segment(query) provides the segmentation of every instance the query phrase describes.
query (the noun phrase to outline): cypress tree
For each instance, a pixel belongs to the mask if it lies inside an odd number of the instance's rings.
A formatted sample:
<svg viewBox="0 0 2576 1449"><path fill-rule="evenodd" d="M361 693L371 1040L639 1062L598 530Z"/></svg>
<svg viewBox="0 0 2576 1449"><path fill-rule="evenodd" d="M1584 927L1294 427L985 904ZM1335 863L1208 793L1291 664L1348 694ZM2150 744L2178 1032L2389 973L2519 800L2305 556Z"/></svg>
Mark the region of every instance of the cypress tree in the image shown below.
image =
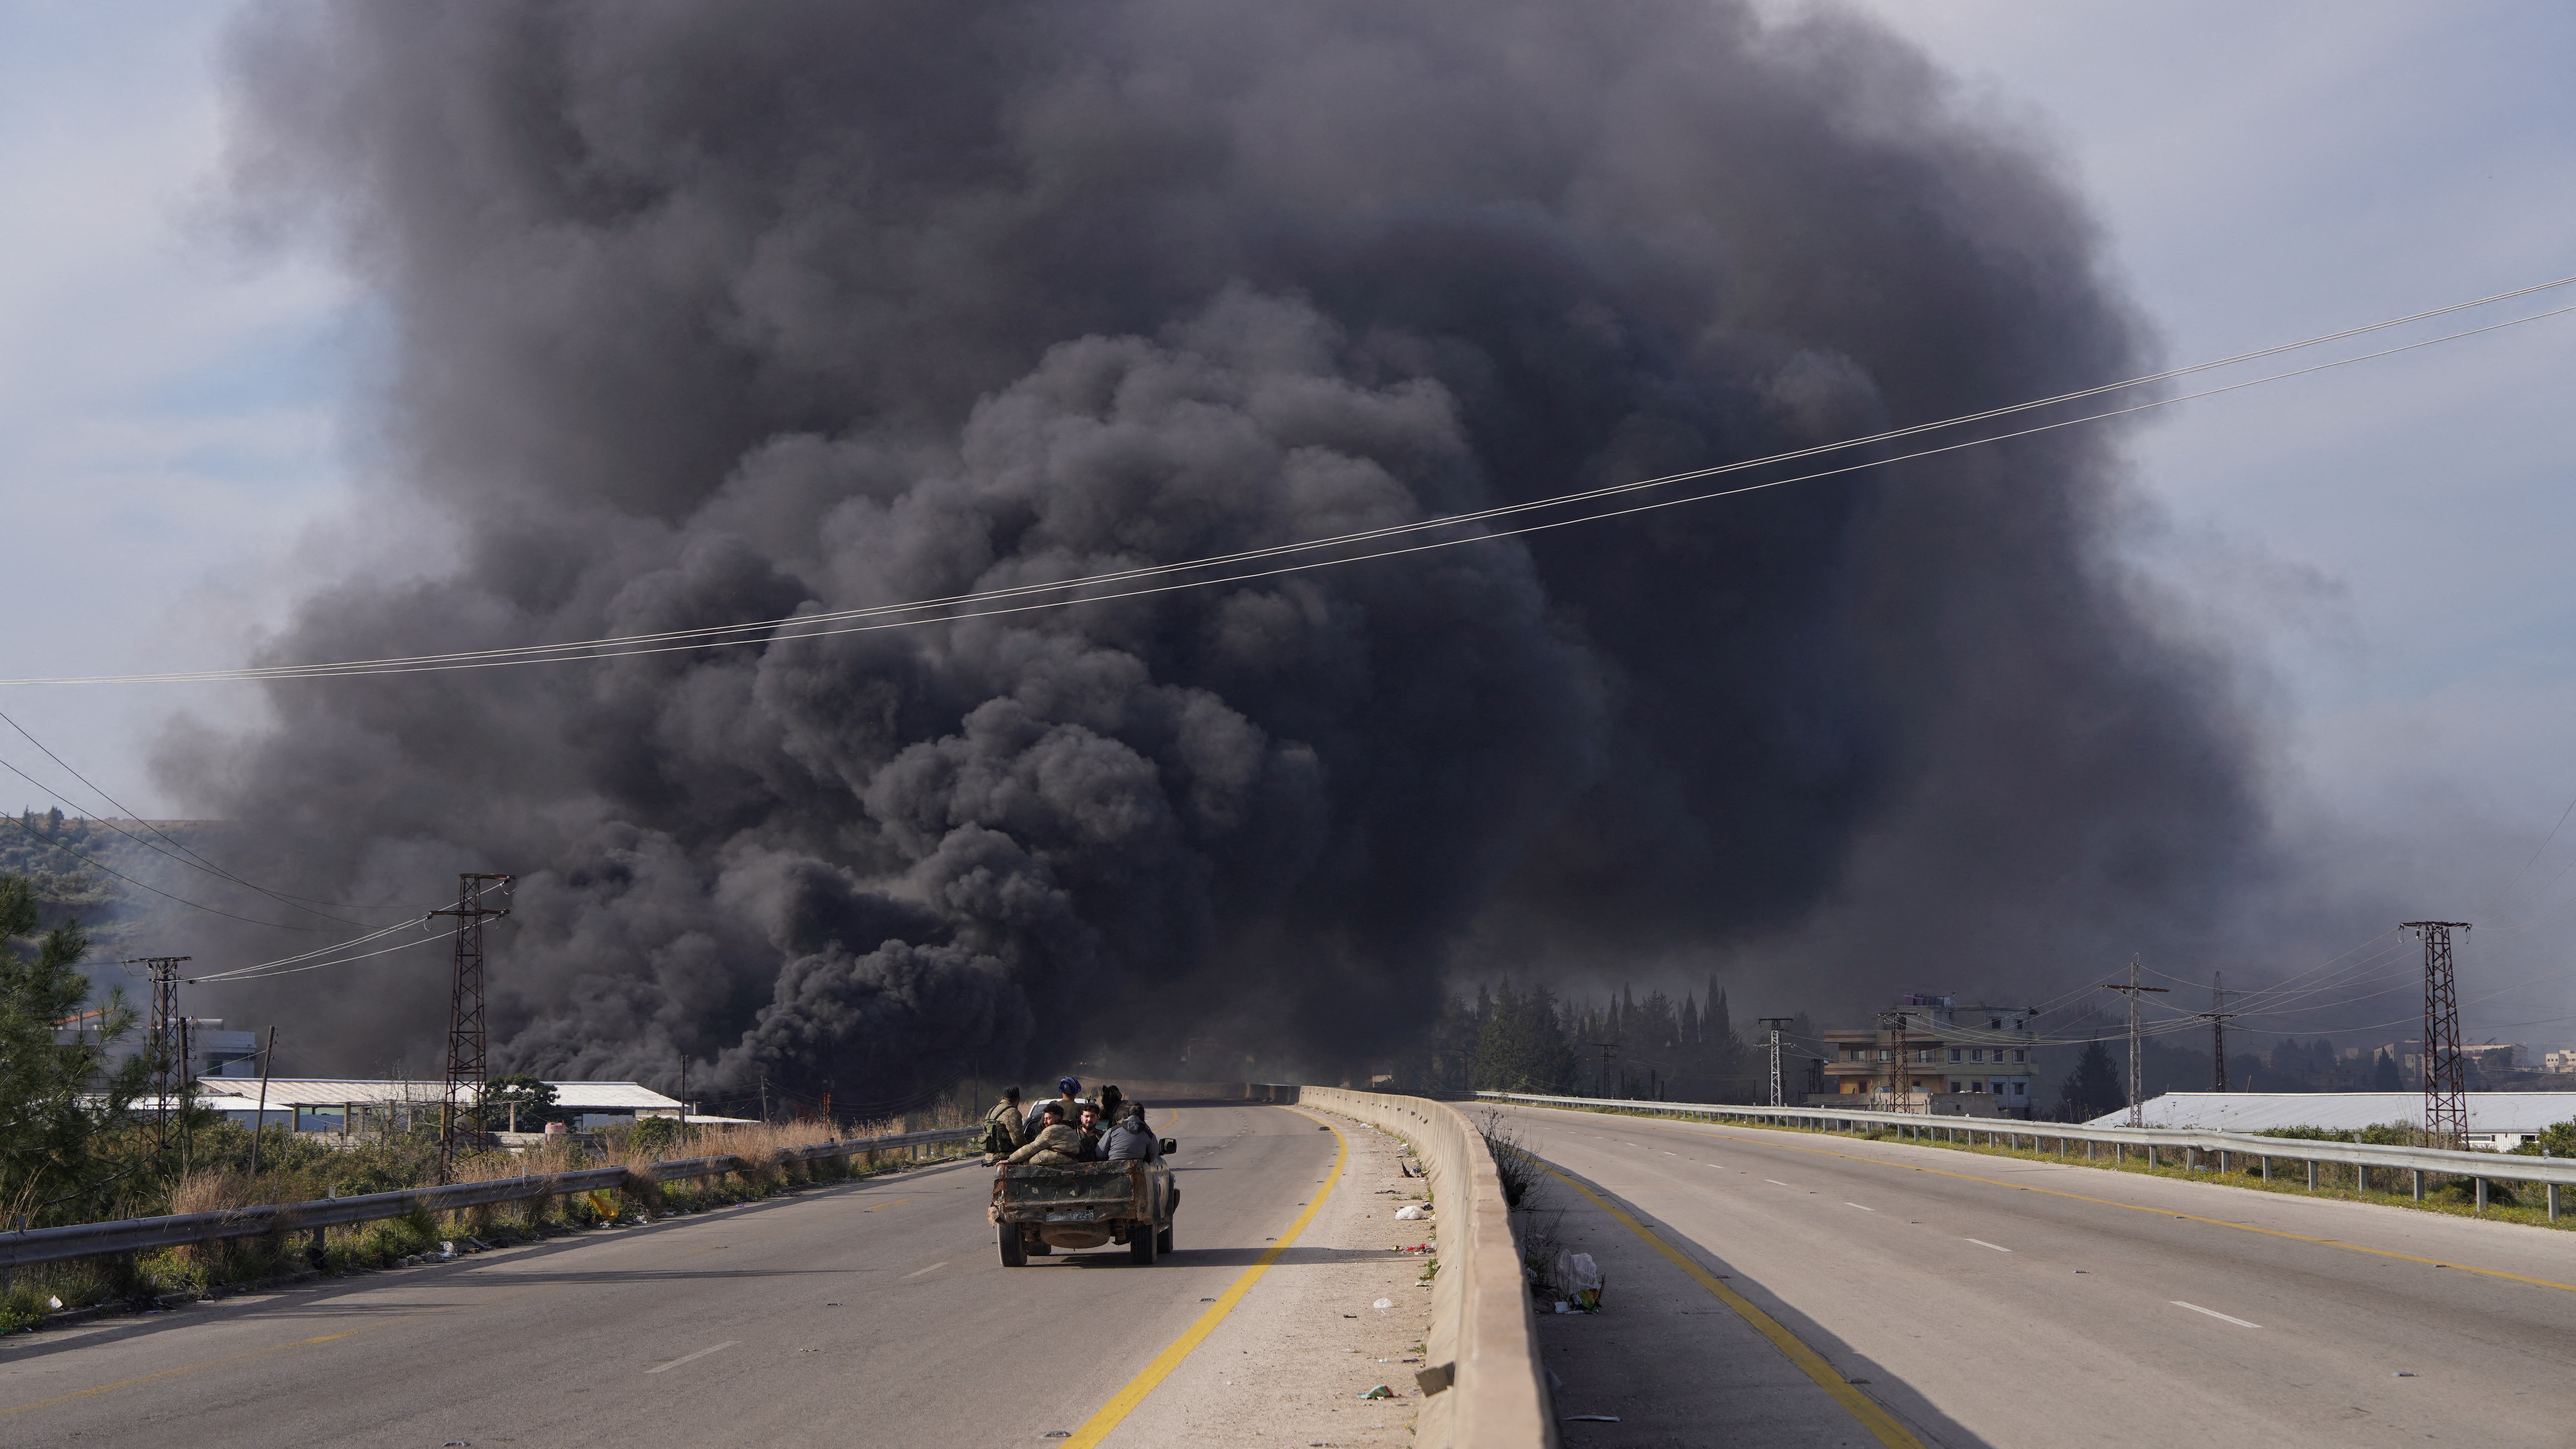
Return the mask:
<svg viewBox="0 0 2576 1449"><path fill-rule="evenodd" d="M2069 1120L2089 1120L2119 1109L2126 1104L2126 1091L2111 1056L2098 1038L2088 1043L2075 1068L2061 1085L2060 1095Z"/></svg>
<svg viewBox="0 0 2576 1449"><path fill-rule="evenodd" d="M109 1045L131 1030L134 1014L116 992L97 1013L87 1013L90 984L77 968L89 945L77 922L61 923L42 935L32 956L12 947L11 940L37 937L41 911L33 888L25 877L0 876L0 1204L25 1218L9 1227L50 1225L90 1220L106 1205L98 1198L116 1176L101 1153L101 1138L121 1126L151 1067L140 1053L100 1081Z"/></svg>

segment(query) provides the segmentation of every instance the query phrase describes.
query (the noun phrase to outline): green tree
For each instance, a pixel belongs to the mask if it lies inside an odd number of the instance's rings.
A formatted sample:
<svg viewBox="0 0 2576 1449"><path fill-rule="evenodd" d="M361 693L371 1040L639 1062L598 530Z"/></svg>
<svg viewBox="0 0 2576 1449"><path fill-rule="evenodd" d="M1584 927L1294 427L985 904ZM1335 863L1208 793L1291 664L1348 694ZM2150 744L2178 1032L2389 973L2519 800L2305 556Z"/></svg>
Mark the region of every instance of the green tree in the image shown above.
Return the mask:
<svg viewBox="0 0 2576 1449"><path fill-rule="evenodd" d="M1535 987L1523 995L1506 983L1494 993L1483 1016L1476 1057L1475 1083L1476 1089L1553 1094L1568 1092L1576 1078L1576 1052L1565 1032L1554 995L1545 987Z"/></svg>
<svg viewBox="0 0 2576 1449"><path fill-rule="evenodd" d="M563 1118L568 1114L556 1109L556 1088L530 1074L521 1073L493 1079L487 1085L477 1113L478 1131L540 1131L546 1121Z"/></svg>
<svg viewBox="0 0 2576 1449"><path fill-rule="evenodd" d="M89 945L77 922L65 922L43 933L31 954L15 943L37 937L42 915L32 883L20 876L0 876L0 1211L9 1226L46 1226L95 1218L121 1172L102 1151L103 1140L124 1127L131 1102L143 1089L151 1064L138 1054L113 1073L106 1071L109 1046L132 1030L135 1015L117 991L96 1011L89 1010L90 982L77 968Z"/></svg>
<svg viewBox="0 0 2576 1449"><path fill-rule="evenodd" d="M2060 1094L2069 1120L2081 1121L2104 1115L2125 1105L2126 1093L2112 1058L2097 1038L2088 1043L2075 1068L2061 1085Z"/></svg>
<svg viewBox="0 0 2576 1449"><path fill-rule="evenodd" d="M2403 1089L2397 1062L2384 1050L2374 1052L2372 1069L2371 1090L2383 1092L2391 1092Z"/></svg>

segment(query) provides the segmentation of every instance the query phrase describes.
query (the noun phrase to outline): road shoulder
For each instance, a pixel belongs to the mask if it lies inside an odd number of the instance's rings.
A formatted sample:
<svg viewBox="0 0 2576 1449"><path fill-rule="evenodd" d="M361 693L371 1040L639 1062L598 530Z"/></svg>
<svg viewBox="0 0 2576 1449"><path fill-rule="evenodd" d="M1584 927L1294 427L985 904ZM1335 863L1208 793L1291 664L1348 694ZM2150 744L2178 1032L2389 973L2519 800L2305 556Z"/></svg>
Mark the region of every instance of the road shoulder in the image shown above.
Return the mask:
<svg viewBox="0 0 2576 1449"><path fill-rule="evenodd" d="M1423 1399L1414 1379L1429 1322L1430 1292L1417 1284L1428 1259L1399 1250L1433 1240L1430 1222L1397 1221L1393 1213L1425 1188L1398 1168L1409 1150L1397 1139L1372 1127L1330 1115L1283 1108L1281 1118L1340 1133L1349 1156L1311 1223L1238 1306L1106 1440L1110 1445L1217 1444L1305 1449L1314 1446L1398 1446L1411 1444L1411 1423ZM1394 1397L1372 1400L1361 1396L1383 1383Z"/></svg>

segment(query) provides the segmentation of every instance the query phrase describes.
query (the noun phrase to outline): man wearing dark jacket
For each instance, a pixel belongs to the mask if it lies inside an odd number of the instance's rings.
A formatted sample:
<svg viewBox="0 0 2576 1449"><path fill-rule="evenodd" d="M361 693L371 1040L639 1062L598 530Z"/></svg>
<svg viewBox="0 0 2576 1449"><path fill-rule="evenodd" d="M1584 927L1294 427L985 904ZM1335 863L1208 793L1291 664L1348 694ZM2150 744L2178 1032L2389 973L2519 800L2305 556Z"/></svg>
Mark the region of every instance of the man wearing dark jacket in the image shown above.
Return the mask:
<svg viewBox="0 0 2576 1449"><path fill-rule="evenodd" d="M1130 1103L1124 1120L1102 1132L1100 1139L1100 1152L1103 1159L1112 1161L1137 1160L1150 1162L1159 1160L1159 1143L1146 1124L1143 1105Z"/></svg>

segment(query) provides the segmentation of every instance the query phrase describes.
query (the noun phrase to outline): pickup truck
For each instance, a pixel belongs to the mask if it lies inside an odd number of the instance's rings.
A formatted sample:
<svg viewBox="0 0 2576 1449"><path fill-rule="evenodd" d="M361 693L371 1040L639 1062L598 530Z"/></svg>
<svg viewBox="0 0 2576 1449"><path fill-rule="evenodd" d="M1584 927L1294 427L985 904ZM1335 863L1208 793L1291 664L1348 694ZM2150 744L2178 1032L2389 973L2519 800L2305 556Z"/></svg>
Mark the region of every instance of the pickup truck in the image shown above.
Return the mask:
<svg viewBox="0 0 2576 1449"><path fill-rule="evenodd" d="M1054 1165L1002 1164L997 1167L990 1209L1004 1266L1024 1266L1030 1256L1124 1243L1134 1264L1151 1265L1173 1246L1173 1217L1180 1195L1170 1169L1161 1162L1130 1160ZM1158 1142L1163 1155L1179 1150L1171 1138Z"/></svg>

